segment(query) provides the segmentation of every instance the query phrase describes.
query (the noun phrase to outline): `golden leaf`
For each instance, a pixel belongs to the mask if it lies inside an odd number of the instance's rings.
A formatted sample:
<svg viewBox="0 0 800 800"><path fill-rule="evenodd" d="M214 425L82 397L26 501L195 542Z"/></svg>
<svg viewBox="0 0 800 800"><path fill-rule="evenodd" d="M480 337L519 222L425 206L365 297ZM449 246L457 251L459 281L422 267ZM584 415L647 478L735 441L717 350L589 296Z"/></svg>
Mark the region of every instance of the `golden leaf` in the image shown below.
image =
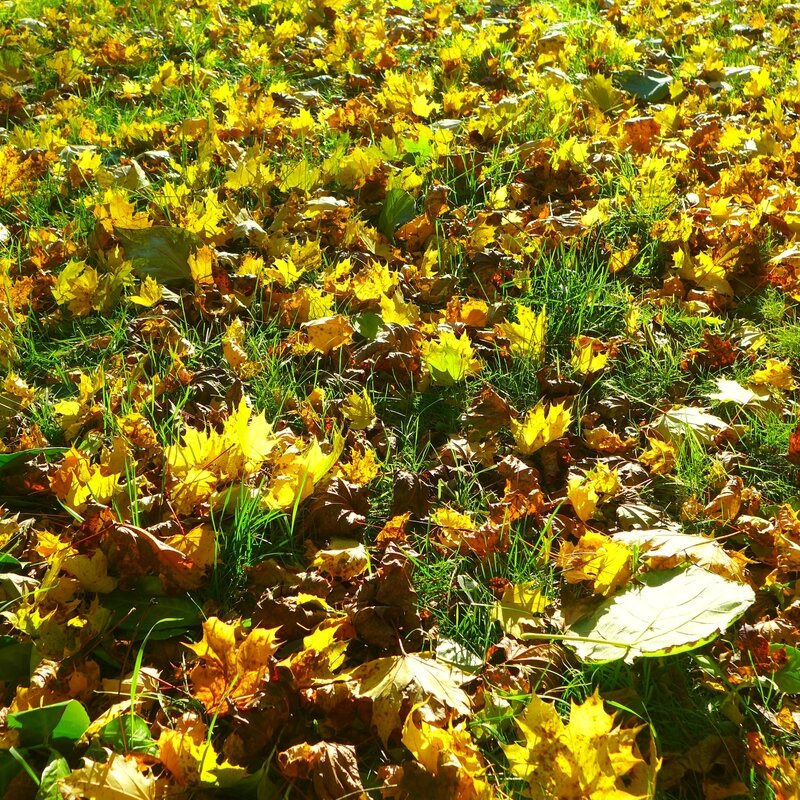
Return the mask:
<svg viewBox="0 0 800 800"><path fill-rule="evenodd" d="M594 593L607 597L631 578L632 553L624 544L617 542L601 533L590 531L583 535L575 545L568 542L563 543L557 559L557 565L564 570L563 576L568 583L590 582Z"/></svg>
<svg viewBox="0 0 800 800"><path fill-rule="evenodd" d="M749 383L767 387L770 391L774 390L783 391L793 391L797 386L792 374L792 370L791 365L787 362L772 358L767 358L763 368L754 372L749 381Z"/></svg>
<svg viewBox="0 0 800 800"><path fill-rule="evenodd" d="M327 574L345 581L349 581L368 570L370 561L368 552L363 544L355 541L333 538L330 549L318 550L312 562L312 566Z"/></svg>
<svg viewBox="0 0 800 800"><path fill-rule="evenodd" d="M571 364L576 371L583 375L587 375L598 372L604 368L609 358L608 354L600 350L604 345L597 339L586 336L578 336L574 343Z"/></svg>
<svg viewBox="0 0 800 800"><path fill-rule="evenodd" d="M60 780L58 784L62 796L68 800L156 800L156 780L147 767L144 772L135 757L107 751L107 760L101 763L85 757L83 767L75 770Z"/></svg>
<svg viewBox="0 0 800 800"><path fill-rule="evenodd" d="M527 783L527 796L539 800L550 800L557 797L563 800L643 800L651 796L660 762L651 750L650 764L645 762L635 741L642 727L624 728L615 724L614 716L606 713L600 696L596 692L580 706L573 701L569 723L564 725L554 708L534 695L523 714L516 721L525 743L503 746L512 772Z"/></svg>
<svg viewBox="0 0 800 800"><path fill-rule="evenodd" d="M151 276L146 276L140 284L138 293L129 296L129 300L135 304L150 308L160 302L163 298L163 287Z"/></svg>
<svg viewBox="0 0 800 800"><path fill-rule="evenodd" d="M488 800L495 796L492 787L480 777L486 769L485 759L474 743L464 723L444 729L430 725L415 708L407 717L403 727L402 742L420 764L430 773L436 777L444 768L455 773L457 782L450 795L458 800Z"/></svg>
<svg viewBox="0 0 800 800"><path fill-rule="evenodd" d="M654 438L649 438L648 441L649 448L639 456L639 460L644 464L649 467L651 474L660 475L666 475L673 471L677 462L677 447L673 443Z"/></svg>
<svg viewBox="0 0 800 800"><path fill-rule="evenodd" d="M516 443L517 448L523 455L530 455L563 435L571 421L571 414L565 403L551 405L546 411L543 402L539 402L535 407L528 412L522 422L512 419L510 423L511 431Z"/></svg>
<svg viewBox="0 0 800 800"><path fill-rule="evenodd" d="M509 322L498 324L495 328L500 335L509 340L511 355L518 358L540 361L544 359L547 324L547 311L543 307L537 315L527 306L518 304L514 307L519 322Z"/></svg>
<svg viewBox="0 0 800 800"><path fill-rule="evenodd" d="M504 632L519 639L524 638L526 623L535 623L535 618L540 617L551 603L547 596L537 588L531 585L521 584L517 585L509 584L504 590L501 600L495 602L490 611L490 619L499 622Z"/></svg>
<svg viewBox="0 0 800 800"><path fill-rule="evenodd" d="M355 393L348 395L342 406L342 412L346 418L350 421L351 428L358 430L366 430L372 427L376 420L375 408L365 388L360 395Z"/></svg>
<svg viewBox="0 0 800 800"><path fill-rule="evenodd" d="M203 622L203 639L198 643L185 645L199 657L200 661L191 671L190 676L194 696L203 703L208 713L230 714L231 706L245 708L254 702L260 685L269 672L269 658L277 651L279 644L276 640L277 629L253 628L246 637L242 638L240 625L226 623L214 616Z"/></svg>
<svg viewBox="0 0 800 800"><path fill-rule="evenodd" d="M197 716L186 714L179 720L175 729L162 727L157 743L159 748L159 759L172 775L176 782L182 786L194 786L202 783L223 786L229 786L241 781L248 772L242 767L238 767L224 760L219 763L217 754L208 739L207 728Z"/></svg>
<svg viewBox="0 0 800 800"><path fill-rule="evenodd" d="M302 329L306 334L309 346L324 355L351 342L354 331L353 327L345 316L337 315L335 316L318 318L303 324Z"/></svg>

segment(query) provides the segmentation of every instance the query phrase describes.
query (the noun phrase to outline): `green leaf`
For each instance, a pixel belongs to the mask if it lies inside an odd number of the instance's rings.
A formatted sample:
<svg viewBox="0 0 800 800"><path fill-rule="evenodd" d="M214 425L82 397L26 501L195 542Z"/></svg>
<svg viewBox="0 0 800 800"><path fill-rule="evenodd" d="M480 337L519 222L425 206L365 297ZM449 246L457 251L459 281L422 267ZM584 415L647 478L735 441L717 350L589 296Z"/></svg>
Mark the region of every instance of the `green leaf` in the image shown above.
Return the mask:
<svg viewBox="0 0 800 800"><path fill-rule="evenodd" d="M629 663L636 657L662 656L691 650L712 640L742 614L754 602L755 596L751 587L727 579L696 566L657 571L642 575L638 585L630 585L619 593L602 602L591 615L575 623L567 630L566 642L586 661L599 662L623 659Z"/></svg>
<svg viewBox="0 0 800 800"><path fill-rule="evenodd" d="M35 448L9 453L4 453L0 454L0 471L4 471L9 470L23 466L25 462L34 457L41 455L48 457L61 455L69 450L67 448L53 447L44 447L42 448Z"/></svg>
<svg viewBox="0 0 800 800"><path fill-rule="evenodd" d="M20 561L9 554L5 553L0 553L0 572L9 572L19 568L22 566Z"/></svg>
<svg viewBox="0 0 800 800"><path fill-rule="evenodd" d="M134 271L141 277L151 277L163 284L192 284L192 277L188 260L193 251L200 245L200 241L196 235L181 228L166 226L155 226L150 228L136 229L114 229L123 245L126 257L132 260Z"/></svg>
<svg viewBox="0 0 800 800"><path fill-rule="evenodd" d="M150 755L158 755L158 747L150 732L149 726L145 720L136 714L124 714L105 725L99 734L102 743L119 753L125 754L131 752L144 753Z"/></svg>
<svg viewBox="0 0 800 800"><path fill-rule="evenodd" d="M21 769L21 767L17 760L6 750L0 750L0 796L5 797L8 786Z"/></svg>
<svg viewBox="0 0 800 800"><path fill-rule="evenodd" d="M169 639L200 625L201 620L198 606L188 597L147 597L138 592L121 592L117 591L103 597L103 606L116 613L112 625L120 634L128 634L135 641L141 641L156 624L163 620L170 620L158 625L149 638L156 640Z"/></svg>
<svg viewBox="0 0 800 800"><path fill-rule="evenodd" d="M71 770L67 761L58 752L53 751L50 759L41 774L41 782L34 800L62 800L59 784L60 779L69 775Z"/></svg>
<svg viewBox="0 0 800 800"><path fill-rule="evenodd" d="M77 741L89 727L91 721L83 706L76 699L52 705L9 714L7 720L8 728L20 730L20 740L23 746L32 746L59 740Z"/></svg>
<svg viewBox="0 0 800 800"><path fill-rule="evenodd" d="M800 693L800 649L788 645L772 644L770 649L774 651L779 649L784 648L787 656L787 661L772 677L779 690L786 693L796 694Z"/></svg>
<svg viewBox="0 0 800 800"><path fill-rule="evenodd" d="M671 76L652 69L647 69L643 71L625 70L613 75L620 88L632 95L638 100L648 103L656 103L661 102L669 97L669 87L673 80Z"/></svg>
<svg viewBox="0 0 800 800"><path fill-rule="evenodd" d="M375 341L379 331L383 324L382 318L379 315L372 312L365 312L354 318L354 325L357 332L369 341Z"/></svg>
<svg viewBox="0 0 800 800"><path fill-rule="evenodd" d="M400 226L408 222L416 216L416 205L414 197L403 189L392 189L387 194L378 222L378 229L388 237L392 238L395 230Z"/></svg>
<svg viewBox="0 0 800 800"><path fill-rule="evenodd" d="M8 636L2 636L0 640L0 680L8 684L16 684L29 677L31 672L31 660L33 652L33 646L31 642L19 642Z"/></svg>

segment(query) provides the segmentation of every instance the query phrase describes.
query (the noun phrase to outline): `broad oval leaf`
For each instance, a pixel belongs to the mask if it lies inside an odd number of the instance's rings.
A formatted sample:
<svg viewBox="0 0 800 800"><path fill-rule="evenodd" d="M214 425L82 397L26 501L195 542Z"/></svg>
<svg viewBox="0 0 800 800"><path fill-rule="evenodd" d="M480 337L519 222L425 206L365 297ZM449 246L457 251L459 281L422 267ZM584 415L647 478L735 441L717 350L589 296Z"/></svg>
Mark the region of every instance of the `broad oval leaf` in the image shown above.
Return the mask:
<svg viewBox="0 0 800 800"><path fill-rule="evenodd" d="M133 261L134 271L141 277L150 276L161 284L174 283L192 284L192 275L188 258L200 243L198 237L191 232L177 227L167 226L155 226L150 228L134 229L114 229L123 245L126 257Z"/></svg>
<svg viewBox="0 0 800 800"><path fill-rule="evenodd" d="M9 714L7 720L8 729L19 730L21 743L26 746L32 746L62 739L77 741L89 727L90 719L84 707L76 699Z"/></svg>
<svg viewBox="0 0 800 800"><path fill-rule="evenodd" d="M578 621L569 628L567 641L584 661L599 662L623 659L630 664L635 658L667 655L691 650L712 640L742 614L755 600L754 592L749 586L729 580L696 566L657 571L642 576L639 585L633 585L601 603L590 616Z"/></svg>
<svg viewBox="0 0 800 800"><path fill-rule="evenodd" d="M671 76L653 69L646 69L642 71L626 70L616 73L614 77L621 88L632 95L638 100L648 103L657 103L666 100L669 95L669 87L673 80Z"/></svg>

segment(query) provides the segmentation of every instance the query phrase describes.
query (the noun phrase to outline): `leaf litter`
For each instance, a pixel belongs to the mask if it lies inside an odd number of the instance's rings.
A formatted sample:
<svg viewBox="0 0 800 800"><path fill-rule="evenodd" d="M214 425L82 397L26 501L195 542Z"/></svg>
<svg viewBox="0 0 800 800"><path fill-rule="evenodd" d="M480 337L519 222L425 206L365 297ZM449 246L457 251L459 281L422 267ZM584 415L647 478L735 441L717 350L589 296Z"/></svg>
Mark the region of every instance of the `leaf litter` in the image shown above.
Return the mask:
<svg viewBox="0 0 800 800"><path fill-rule="evenodd" d="M796 797L800 754L800 520L798 516L800 303L796 49L800 11L792 4L667 2L460 4L446 0L284 2L23 3L0 8L0 367L0 690L0 793L8 798L317 797L453 798Z"/></svg>

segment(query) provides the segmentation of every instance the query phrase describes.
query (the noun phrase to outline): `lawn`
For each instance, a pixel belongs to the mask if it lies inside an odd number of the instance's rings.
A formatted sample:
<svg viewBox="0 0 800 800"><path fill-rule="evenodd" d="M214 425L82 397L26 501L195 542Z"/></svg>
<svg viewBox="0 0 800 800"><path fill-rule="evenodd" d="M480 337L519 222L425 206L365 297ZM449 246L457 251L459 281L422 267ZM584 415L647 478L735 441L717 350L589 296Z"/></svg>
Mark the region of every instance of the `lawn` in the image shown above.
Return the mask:
<svg viewBox="0 0 800 800"><path fill-rule="evenodd" d="M161 798L464 800L800 798L800 243L800 67L800 6L759 0L554 0L524 4L444 0L147 0L19 0L0 7L0 793L10 800L154 800Z"/></svg>

